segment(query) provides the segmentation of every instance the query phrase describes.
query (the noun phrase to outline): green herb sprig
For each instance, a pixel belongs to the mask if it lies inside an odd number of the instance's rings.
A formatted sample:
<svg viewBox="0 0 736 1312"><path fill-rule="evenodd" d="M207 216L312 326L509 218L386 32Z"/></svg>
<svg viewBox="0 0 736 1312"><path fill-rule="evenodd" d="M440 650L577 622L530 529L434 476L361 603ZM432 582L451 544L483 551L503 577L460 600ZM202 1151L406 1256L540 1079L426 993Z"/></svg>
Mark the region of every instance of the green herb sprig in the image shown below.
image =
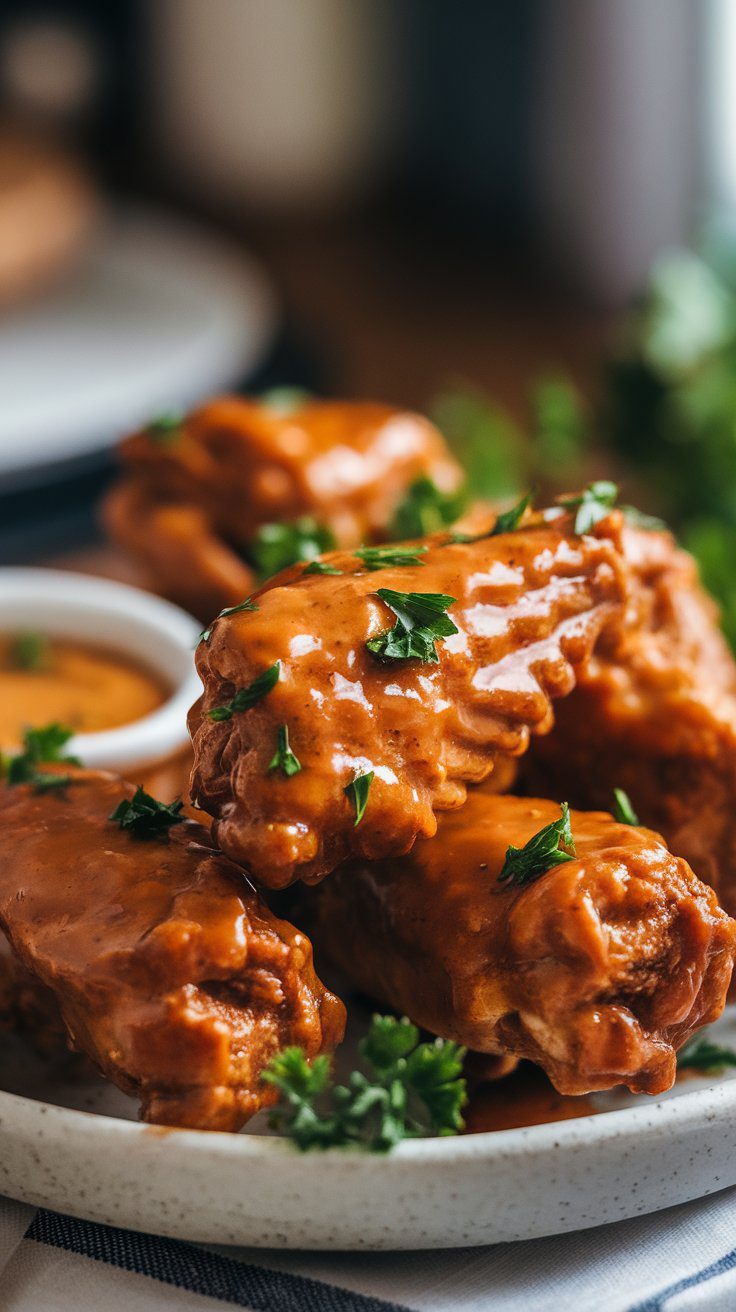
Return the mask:
<svg viewBox="0 0 736 1312"><path fill-rule="evenodd" d="M230 617L236 614L246 612L258 612L258 605L249 597L240 603L232 607L227 607L220 611L213 622L200 634L200 638L203 642L208 643L211 636L212 631L217 620Z"/></svg>
<svg viewBox="0 0 736 1312"><path fill-rule="evenodd" d="M618 485L608 480L598 480L588 485L580 495L570 498L558 498L557 504L569 510L576 510L575 525L575 533L579 535L588 534L595 524L607 516L615 505L619 494Z"/></svg>
<svg viewBox="0 0 736 1312"><path fill-rule="evenodd" d="M529 492L508 510L498 515L494 525L490 532L489 536L494 536L515 531L519 526L527 509L531 505L533 493Z"/></svg>
<svg viewBox="0 0 736 1312"><path fill-rule="evenodd" d="M706 1038L696 1036L688 1041L680 1050L677 1056L677 1063L678 1069L691 1069L714 1075L722 1073L726 1068L736 1067L736 1054L733 1050L713 1043Z"/></svg>
<svg viewBox="0 0 736 1312"><path fill-rule="evenodd" d="M185 417L183 412L170 412L159 415L150 421L145 431L149 439L158 445L164 447L175 445L181 435Z"/></svg>
<svg viewBox="0 0 736 1312"><path fill-rule="evenodd" d="M292 565L299 562L312 560L335 546L335 539L331 530L311 517L305 516L292 523L270 523L261 525L247 546L246 555L262 580L269 578Z"/></svg>
<svg viewBox="0 0 736 1312"><path fill-rule="evenodd" d="M74 731L56 722L44 726L30 729L25 731L22 753L2 758L2 771L9 785L28 783L39 793L62 788L69 783L71 777L67 774L40 771L38 767L43 764L63 764L81 766L79 758L64 753L63 749L73 736Z"/></svg>
<svg viewBox="0 0 736 1312"><path fill-rule="evenodd" d="M129 833L135 838L144 842L163 837L171 827L184 821L186 816L182 815L183 802L178 800L170 804L161 803L146 792L142 787L138 786L132 799L122 799L107 819L117 823L122 831Z"/></svg>
<svg viewBox="0 0 736 1312"><path fill-rule="evenodd" d="M261 1077L279 1091L282 1100L271 1116L271 1124L285 1133L301 1151L351 1146L386 1153L402 1140L427 1135L452 1136L463 1128L461 1110L466 1100L466 1083L461 1076L464 1049L448 1040L419 1043L419 1029L406 1019L374 1015L368 1034L359 1047L368 1074L355 1070L344 1085L333 1085L329 1057L317 1056L310 1065L301 1047L289 1047L272 1059Z"/></svg>
<svg viewBox="0 0 736 1312"><path fill-rule="evenodd" d="M364 774L356 776L344 789L344 793L353 804L355 811L354 827L358 826L363 818L367 805L370 788L376 773L372 770Z"/></svg>
<svg viewBox="0 0 736 1312"><path fill-rule="evenodd" d="M398 541L423 537L441 530L456 521L467 507L468 495L465 488L449 493L441 491L430 477L422 476L411 485L396 511L387 536Z"/></svg>
<svg viewBox="0 0 736 1312"><path fill-rule="evenodd" d="M304 575L324 575L341 576L344 572L329 563L316 559L306 566L303 572Z"/></svg>
<svg viewBox="0 0 736 1312"><path fill-rule="evenodd" d="M640 823L639 819L626 792L620 788L613 788L614 801L613 814L615 819L621 823L637 827Z"/></svg>
<svg viewBox="0 0 736 1312"><path fill-rule="evenodd" d="M422 566L426 563L419 558L429 549L424 545L412 546L388 545L390 546L365 547L358 550L354 553L368 571L373 572L389 568L408 566Z"/></svg>
<svg viewBox="0 0 736 1312"><path fill-rule="evenodd" d="M42 669L48 664L49 652L49 642L45 634L33 631L28 631L13 635L9 645L8 654L8 664L11 669L35 673Z"/></svg>
<svg viewBox="0 0 736 1312"><path fill-rule="evenodd" d="M269 772L278 769L287 777L291 777L301 771L302 765L290 747L288 727L285 723L279 726L277 749L267 768Z"/></svg>
<svg viewBox="0 0 736 1312"><path fill-rule="evenodd" d="M366 642L366 646L373 655L382 660L399 660L416 659L429 663L439 663L436 645L437 641L459 632L458 628L445 612L457 599L446 594L420 593L406 593L383 588L377 590L377 594L398 618L393 628Z"/></svg>
<svg viewBox="0 0 736 1312"><path fill-rule="evenodd" d="M208 717L216 722L226 721L231 719L234 714L243 712L251 708L272 690L280 676L280 662L276 661L273 665L263 672L249 685L245 688L238 690L230 702L211 708L207 713Z"/></svg>
<svg viewBox="0 0 736 1312"><path fill-rule="evenodd" d="M498 882L509 886L522 887L534 881L556 865L575 859L576 851L570 824L569 805L562 802L560 819L545 826L527 842L523 848L508 847L502 869L498 877Z"/></svg>

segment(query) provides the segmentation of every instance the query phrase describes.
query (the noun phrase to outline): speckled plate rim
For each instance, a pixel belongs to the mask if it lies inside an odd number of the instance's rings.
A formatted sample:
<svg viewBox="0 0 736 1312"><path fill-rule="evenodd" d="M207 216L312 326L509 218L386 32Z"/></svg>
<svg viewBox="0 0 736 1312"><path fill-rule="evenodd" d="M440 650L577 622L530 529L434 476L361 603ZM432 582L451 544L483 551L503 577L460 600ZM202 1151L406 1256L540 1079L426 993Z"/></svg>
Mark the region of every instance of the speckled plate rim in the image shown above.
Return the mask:
<svg viewBox="0 0 736 1312"><path fill-rule="evenodd" d="M736 1079L725 1077L722 1082L643 1104L567 1121L459 1137L409 1141L386 1156L337 1149L306 1154L274 1136L167 1129L34 1100L19 1094L0 1093L0 1191L21 1201L105 1224L197 1242L264 1248L371 1251L479 1246L577 1230L653 1212L736 1184Z"/></svg>
<svg viewBox="0 0 736 1312"><path fill-rule="evenodd" d="M495 1147L505 1154L540 1152L584 1139L588 1144L618 1137L625 1128L639 1137L648 1130L659 1133L668 1128L686 1129L688 1125L699 1126L706 1118L736 1112L736 1077L708 1086L619 1109L537 1125L454 1136L421 1138L405 1141L384 1156L339 1148L303 1153L278 1135L228 1133L155 1126L95 1112L83 1111L0 1091L0 1117L16 1109L35 1110L39 1119L46 1116L58 1121L60 1128L82 1129L83 1123L103 1125L106 1133L137 1139L148 1137L175 1141L177 1152L198 1152L244 1156L288 1157L301 1163L339 1161L379 1162L389 1170L393 1162L417 1161L443 1163L451 1159L492 1154ZM651 1122L652 1112L657 1112L656 1125Z"/></svg>

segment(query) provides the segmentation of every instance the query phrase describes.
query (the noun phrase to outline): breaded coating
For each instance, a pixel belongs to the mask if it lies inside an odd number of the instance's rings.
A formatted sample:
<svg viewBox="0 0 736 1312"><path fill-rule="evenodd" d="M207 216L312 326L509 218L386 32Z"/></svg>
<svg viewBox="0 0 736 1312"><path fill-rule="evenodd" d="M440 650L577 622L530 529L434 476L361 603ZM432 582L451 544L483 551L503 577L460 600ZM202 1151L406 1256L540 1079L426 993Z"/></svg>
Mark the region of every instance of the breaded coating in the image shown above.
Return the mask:
<svg viewBox="0 0 736 1312"><path fill-rule="evenodd" d="M571 692L578 668L590 655L602 631L621 619L627 584L620 556L603 521L594 536L576 537L569 515L546 524L541 517L519 530L468 542L437 538L421 544L417 562L369 571L359 557L337 552L321 559L334 573L315 574L301 566L278 577L253 598L256 609L220 618L198 648L197 662L205 693L189 715L195 755L191 796L213 816L217 845L267 887L283 887L298 879L316 882L353 854L375 859L408 851L419 834L429 838L436 830L435 812L462 805L468 782L481 782L501 761L508 780L508 758L524 753L531 734L547 733L553 722L552 701ZM446 613L458 631L428 648L435 659L388 659L365 645L391 629L397 617L376 590L442 595L452 600ZM351 782L373 772L365 814L358 820ZM278 750L285 732L299 772L279 767ZM274 685L246 710L252 684L260 690L271 672Z"/></svg>
<svg viewBox="0 0 736 1312"><path fill-rule="evenodd" d="M207 831L188 820L151 841L137 839L108 818L122 798L132 798L135 789L112 775L81 771L64 788L38 793L29 785L1 788L0 925L23 969L54 995L71 1043L120 1088L140 1098L143 1119L158 1124L235 1131L261 1107L274 1101L273 1091L259 1079L265 1063L284 1046L297 1043L311 1056L334 1047L343 1035L344 1006L320 984L313 970L311 945L305 935L271 913L238 869L209 847Z"/></svg>
<svg viewBox="0 0 736 1312"><path fill-rule="evenodd" d="M398 506L415 480L429 477L442 493L458 490L464 478L437 429L425 417L373 402L308 401L285 414L264 403L228 395L201 406L177 425L160 432L155 425L124 441L120 451L125 477L106 499L105 518L112 537L146 567L153 587L208 620L224 607L237 603L257 585L249 550L255 533L263 524L292 523L309 516L341 548L385 539Z"/></svg>
<svg viewBox="0 0 736 1312"><path fill-rule="evenodd" d="M555 728L546 741L537 743L524 764L529 790L569 797L577 806L610 806L613 787L625 788L640 819L663 833L673 851L686 858L701 877L714 887L724 908L736 913L736 665L717 624L717 608L700 586L694 559L678 548L668 533L625 527L622 547L634 581L627 622L620 629L609 629L579 675L575 691L558 709Z"/></svg>
<svg viewBox="0 0 736 1312"><path fill-rule="evenodd" d="M560 807L549 801L492 795L481 789L471 790L463 810L442 815L435 839L417 842L409 856L371 863L359 859L348 863L303 900L313 908L312 934L320 949L333 958L353 985L378 1002L402 1012L429 1031L481 1052L530 1059L542 1066L560 1093L581 1094L623 1084L635 1092L660 1093L674 1081L677 1049L697 1028L717 1018L723 1008L736 950L736 924L721 910L711 889L699 881L685 861L672 855L656 832L615 822L609 814L571 812L571 828L577 855L522 886L498 882L508 845L521 848L544 826L560 819Z"/></svg>

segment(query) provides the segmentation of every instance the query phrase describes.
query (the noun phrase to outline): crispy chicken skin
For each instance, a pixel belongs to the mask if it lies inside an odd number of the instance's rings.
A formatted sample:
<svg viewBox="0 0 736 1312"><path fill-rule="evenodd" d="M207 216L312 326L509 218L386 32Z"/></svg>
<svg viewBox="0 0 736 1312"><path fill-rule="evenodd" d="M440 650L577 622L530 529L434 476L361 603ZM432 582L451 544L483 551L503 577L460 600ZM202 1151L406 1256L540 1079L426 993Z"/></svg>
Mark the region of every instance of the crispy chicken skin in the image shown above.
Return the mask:
<svg viewBox="0 0 736 1312"><path fill-rule="evenodd" d="M254 574L242 556L259 525L310 516L333 534L338 547L383 540L398 505L415 479L428 475L442 491L453 491L462 483L462 473L435 427L424 417L380 404L312 401L286 414L252 400L233 396L216 399L195 410L167 440L157 440L149 428L128 439L120 449L126 476L106 501L105 519L112 536L146 566L154 586L208 620L222 608L237 603L256 586Z"/></svg>
<svg viewBox="0 0 736 1312"><path fill-rule="evenodd" d="M521 848L542 826L560 818L560 807L549 801L492 795L475 788L461 811L441 815L436 838L417 842L410 856L373 863L358 859L345 865L311 895L314 941L342 968L350 982L375 1000L403 1012L432 1033L458 1041L477 1051L530 1059L542 1066L560 1093L579 1094L625 1084L634 1092L660 1093L674 1081L676 1049L698 1028L722 1012L736 950L736 924L719 907L715 896L653 831L617 823L609 814L572 812L570 820L578 858L554 867L523 888L497 882L508 844Z"/></svg>
<svg viewBox="0 0 736 1312"><path fill-rule="evenodd" d="M298 879L315 883L352 854L374 859L408 851L418 835L431 836L436 830L435 812L463 804L467 782L481 782L500 760L508 778L508 759L525 751L531 733L546 733L552 724L552 699L571 692L577 667L589 656L602 629L620 617L627 587L619 555L602 523L597 536L575 537L569 517L468 543L430 539L421 564L387 568L371 574L354 555L334 553L324 558L340 575L306 574L302 565L284 573L255 596L256 610L218 620L196 655L205 693L189 714L195 755L191 796L214 817L217 845L267 887L283 887ZM460 632L437 643L438 662L377 659L365 642L393 626L396 617L377 595L377 588L445 594L457 599L448 612ZM225 703L279 661L279 682L255 706L217 723L207 713ZM302 772L290 778L271 766L281 726L285 725ZM354 805L344 791L355 776L375 772L364 817L357 827Z"/></svg>
<svg viewBox="0 0 736 1312"><path fill-rule="evenodd" d="M736 913L736 665L717 626L717 609L699 585L695 563L666 533L625 528L622 545L633 579L628 621L621 629L607 631L586 667L579 673L576 689L558 711L555 728L546 741L537 743L525 764L529 790L562 795L581 806L610 805L613 786L626 789L640 818L663 833L672 849L684 857L716 891L724 908Z"/></svg>
<svg viewBox="0 0 736 1312"><path fill-rule="evenodd" d="M188 820L154 841L138 840L107 819L122 797L131 797L135 789L112 775L81 771L64 790L36 794L28 784L0 790L3 841L0 853L0 924L23 968L54 993L73 1046L86 1053L112 1082L140 1098L143 1118L154 1123L234 1132L274 1095L259 1078L264 1065L283 1045L298 1044L311 1056L334 1047L344 1032L344 1007L314 976L310 941L294 927L272 915L240 872L209 846L206 830Z"/></svg>

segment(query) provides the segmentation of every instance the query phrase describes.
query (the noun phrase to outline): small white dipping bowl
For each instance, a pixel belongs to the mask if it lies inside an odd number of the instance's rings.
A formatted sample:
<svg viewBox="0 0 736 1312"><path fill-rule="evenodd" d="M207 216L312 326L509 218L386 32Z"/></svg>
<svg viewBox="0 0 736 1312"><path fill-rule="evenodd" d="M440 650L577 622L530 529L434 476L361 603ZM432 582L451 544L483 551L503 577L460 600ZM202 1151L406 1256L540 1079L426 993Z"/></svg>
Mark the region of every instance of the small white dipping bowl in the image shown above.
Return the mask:
<svg viewBox="0 0 736 1312"><path fill-rule="evenodd" d="M71 572L20 567L0 569L0 634L27 630L89 644L130 657L157 675L173 690L164 704L143 718L110 730L74 736L66 748L87 766L125 773L162 762L184 749L189 741L186 726L187 712L202 690L194 665L194 651L201 626L183 610L142 590L116 582Z"/></svg>

